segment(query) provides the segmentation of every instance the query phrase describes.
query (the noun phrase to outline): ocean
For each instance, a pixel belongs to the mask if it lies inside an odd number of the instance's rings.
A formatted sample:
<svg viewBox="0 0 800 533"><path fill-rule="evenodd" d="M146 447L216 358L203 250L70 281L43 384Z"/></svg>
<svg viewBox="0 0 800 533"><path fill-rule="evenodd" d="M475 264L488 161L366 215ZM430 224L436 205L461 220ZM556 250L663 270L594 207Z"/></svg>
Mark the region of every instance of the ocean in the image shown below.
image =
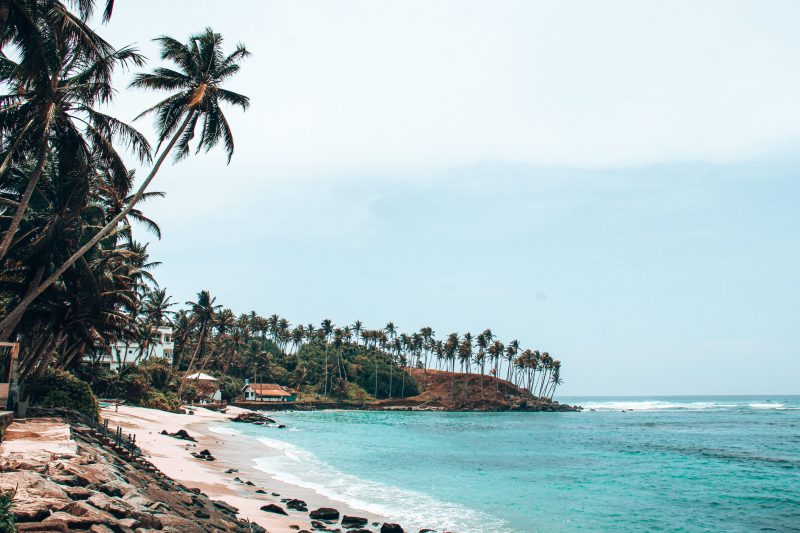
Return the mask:
<svg viewBox="0 0 800 533"><path fill-rule="evenodd" d="M266 451L254 466L282 481L299 485L416 528L426 527L464 532L707 531L715 532L800 531L800 396L751 397L558 398L561 402L583 405L587 410L580 413L477 413L336 411L284 412L275 415L287 429L232 424L229 428L253 438Z"/></svg>

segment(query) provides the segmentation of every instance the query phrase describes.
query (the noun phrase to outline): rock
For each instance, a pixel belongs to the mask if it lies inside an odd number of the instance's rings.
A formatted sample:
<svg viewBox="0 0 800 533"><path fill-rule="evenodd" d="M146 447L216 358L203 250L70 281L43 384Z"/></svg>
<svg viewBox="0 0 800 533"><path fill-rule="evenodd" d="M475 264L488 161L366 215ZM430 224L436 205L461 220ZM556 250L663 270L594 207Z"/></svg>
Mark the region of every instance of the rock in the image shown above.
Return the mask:
<svg viewBox="0 0 800 533"><path fill-rule="evenodd" d="M54 482L63 485L72 487L79 486L85 486L86 484L81 482L81 480L77 477L79 476L66 474L67 475L54 475L49 478Z"/></svg>
<svg viewBox="0 0 800 533"><path fill-rule="evenodd" d="M307 505L305 501L297 499L290 499L286 501L286 508L292 509L303 512L307 512Z"/></svg>
<svg viewBox="0 0 800 533"><path fill-rule="evenodd" d="M187 490L192 493L197 495L201 494L201 489L197 488L188 488Z"/></svg>
<svg viewBox="0 0 800 533"><path fill-rule="evenodd" d="M255 482L254 484L253 482L248 480L249 481L245 481L245 484L249 486L255 486Z"/></svg>
<svg viewBox="0 0 800 533"><path fill-rule="evenodd" d="M65 487L65 492L70 499L75 500L85 500L89 498L94 492L84 487Z"/></svg>
<svg viewBox="0 0 800 533"><path fill-rule="evenodd" d="M38 522L46 518L50 515L50 505L47 501L36 500L32 501L15 501L11 509L11 512L17 522Z"/></svg>
<svg viewBox="0 0 800 533"><path fill-rule="evenodd" d="M206 519L210 518L210 514L202 510L196 510L194 514L194 516L198 517L199 518Z"/></svg>
<svg viewBox="0 0 800 533"><path fill-rule="evenodd" d="M312 520L311 523L312 528L316 530L327 530L327 524L314 520Z"/></svg>
<svg viewBox="0 0 800 533"><path fill-rule="evenodd" d="M131 506L123 501L118 499L113 499L102 493L96 493L86 500L87 503L99 509L109 513L118 518L126 518L133 510Z"/></svg>
<svg viewBox="0 0 800 533"><path fill-rule="evenodd" d="M230 420L235 422L254 423L252 424L262 425L266 423L275 423L274 420L262 414L253 412L245 412Z"/></svg>
<svg viewBox="0 0 800 533"><path fill-rule="evenodd" d="M347 528L360 528L367 525L368 521L366 518L344 515L341 522L342 527Z"/></svg>
<svg viewBox="0 0 800 533"><path fill-rule="evenodd" d="M266 491L262 489L259 489L255 491L256 493L263 494L267 494L267 492Z"/></svg>
<svg viewBox="0 0 800 533"><path fill-rule="evenodd" d="M225 471L226 474L238 473L240 471L237 469L231 468Z"/></svg>
<svg viewBox="0 0 800 533"><path fill-rule="evenodd" d="M217 508L221 510L226 513L234 516L238 514L239 509L225 502L217 500L212 500L211 503Z"/></svg>
<svg viewBox="0 0 800 533"><path fill-rule="evenodd" d="M327 508L323 507L310 512L310 518L320 520L330 520L335 521L339 519L340 514L338 510L331 508Z"/></svg>
<svg viewBox="0 0 800 533"><path fill-rule="evenodd" d="M131 488L127 485L117 481L112 481L103 484L98 487L98 490L112 497L121 497L125 495L128 491Z"/></svg>
<svg viewBox="0 0 800 533"><path fill-rule="evenodd" d="M20 523L16 524L16 532L39 532L43 533L64 532L68 532L69 528L65 522L56 520L51 520L46 523L42 522L30 523Z"/></svg>
<svg viewBox="0 0 800 533"><path fill-rule="evenodd" d="M177 439L189 441L193 442L197 442L196 438L190 436L186 430L181 429L176 432L172 433L167 432L167 430L162 430L161 434L172 437Z"/></svg>
<svg viewBox="0 0 800 533"><path fill-rule="evenodd" d="M286 511L282 508L279 506L275 504L269 504L262 506L260 509L263 511L269 512L277 514L287 515Z"/></svg>
<svg viewBox="0 0 800 533"><path fill-rule="evenodd" d="M114 533L114 531L106 526L104 525L97 524L93 526L89 529L89 533Z"/></svg>
<svg viewBox="0 0 800 533"><path fill-rule="evenodd" d="M256 533L268 533L267 530L258 524L254 523L248 523L251 532Z"/></svg>
<svg viewBox="0 0 800 533"><path fill-rule="evenodd" d="M404 533L403 528L399 524L393 523L385 523L381 526L380 533Z"/></svg>

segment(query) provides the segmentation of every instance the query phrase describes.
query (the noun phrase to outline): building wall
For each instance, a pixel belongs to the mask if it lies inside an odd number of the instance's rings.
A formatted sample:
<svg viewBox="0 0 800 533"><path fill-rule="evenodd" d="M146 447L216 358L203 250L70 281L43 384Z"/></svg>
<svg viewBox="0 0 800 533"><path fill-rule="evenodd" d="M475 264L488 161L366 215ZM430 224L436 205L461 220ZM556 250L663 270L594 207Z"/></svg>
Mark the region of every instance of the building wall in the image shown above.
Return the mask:
<svg viewBox="0 0 800 533"><path fill-rule="evenodd" d="M140 348L138 344L133 342L127 345L123 342L119 342L111 346L111 353L106 353L101 356L100 361L101 365L109 367L110 370L117 370L121 364L126 365L133 364L139 355ZM172 363L174 358L174 342L172 338L173 330L169 327L161 327L158 332L158 336L151 345L146 348L145 351L138 360L139 363L145 360L149 357L165 358Z"/></svg>

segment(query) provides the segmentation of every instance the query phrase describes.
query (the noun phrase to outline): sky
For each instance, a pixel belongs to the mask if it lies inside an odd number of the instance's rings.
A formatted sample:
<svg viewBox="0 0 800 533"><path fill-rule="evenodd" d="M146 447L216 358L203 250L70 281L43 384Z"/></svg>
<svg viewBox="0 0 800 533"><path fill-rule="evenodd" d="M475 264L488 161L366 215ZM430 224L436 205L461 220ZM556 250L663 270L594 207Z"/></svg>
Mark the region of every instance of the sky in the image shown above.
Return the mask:
<svg viewBox="0 0 800 533"><path fill-rule="evenodd" d="M796 30L800 3L773 1L675 2L419 1L238 1L234 2L137 0L118 3L104 34L116 46L136 44L154 66L161 64L153 38L164 33L182 40L208 26L224 35L229 48L241 40L252 53L228 88L250 96L251 110L227 109L237 148L229 166L221 148L162 169L152 188L168 194L142 206L162 227L162 240L150 239L159 281L181 303L205 288L235 312L277 313L295 324L331 319L340 326L358 319L374 329L392 321L404 332L430 325L440 337L490 328L504 341L518 339L524 347L546 351L562 361L563 395L800 394L800 216L798 212L800 157L800 34ZM128 121L164 95L124 89L132 73L120 73L114 115ZM147 119L133 123L153 139Z"/></svg>

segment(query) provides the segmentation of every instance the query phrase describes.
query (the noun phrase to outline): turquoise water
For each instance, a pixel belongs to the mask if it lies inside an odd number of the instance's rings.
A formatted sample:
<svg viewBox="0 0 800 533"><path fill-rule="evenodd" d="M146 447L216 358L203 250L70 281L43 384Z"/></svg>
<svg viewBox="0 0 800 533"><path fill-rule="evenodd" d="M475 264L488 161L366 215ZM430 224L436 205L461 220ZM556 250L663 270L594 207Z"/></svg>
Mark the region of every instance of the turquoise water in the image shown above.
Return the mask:
<svg viewBox="0 0 800 533"><path fill-rule="evenodd" d="M565 398L561 401L580 404L595 411L560 413L317 412L278 413L277 417L288 429L233 426L273 450L257 461L257 467L284 481L298 484L415 527L448 528L462 532L681 531L800 531L800 396L776 397Z"/></svg>

